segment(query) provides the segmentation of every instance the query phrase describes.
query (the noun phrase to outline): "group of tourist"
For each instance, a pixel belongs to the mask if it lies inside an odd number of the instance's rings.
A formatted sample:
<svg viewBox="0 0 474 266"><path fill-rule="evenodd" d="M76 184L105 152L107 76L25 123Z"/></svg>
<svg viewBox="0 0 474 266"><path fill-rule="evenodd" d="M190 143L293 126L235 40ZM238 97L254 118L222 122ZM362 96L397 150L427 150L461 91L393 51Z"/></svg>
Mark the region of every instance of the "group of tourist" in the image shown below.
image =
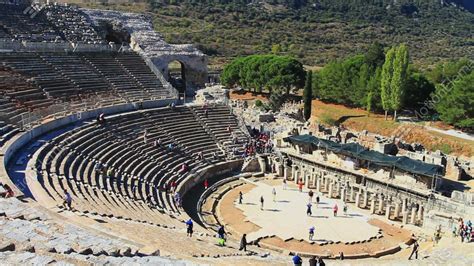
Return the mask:
<svg viewBox="0 0 474 266"><path fill-rule="evenodd" d="M257 129L253 128L250 133L252 138L243 146L244 150L243 157L253 156L253 155L257 154L268 153L272 151L273 147L272 140L271 142L270 135L267 133L258 131Z"/></svg>
<svg viewBox="0 0 474 266"><path fill-rule="evenodd" d="M472 223L469 219L467 222L464 222L464 219L460 218L458 220L458 225L457 227L455 223L453 223L453 237L457 237L456 236L460 237L461 242L465 242L469 243L474 237L474 233L472 229Z"/></svg>
<svg viewBox="0 0 474 266"><path fill-rule="evenodd" d="M316 256L312 256L308 261L309 265L312 266L325 266L325 263L322 257ZM297 252L292 258L293 264L296 266L301 266L303 263L302 259ZM339 259L343 259L343 255L339 257L341 258ZM342 254L341 252L340 256Z"/></svg>

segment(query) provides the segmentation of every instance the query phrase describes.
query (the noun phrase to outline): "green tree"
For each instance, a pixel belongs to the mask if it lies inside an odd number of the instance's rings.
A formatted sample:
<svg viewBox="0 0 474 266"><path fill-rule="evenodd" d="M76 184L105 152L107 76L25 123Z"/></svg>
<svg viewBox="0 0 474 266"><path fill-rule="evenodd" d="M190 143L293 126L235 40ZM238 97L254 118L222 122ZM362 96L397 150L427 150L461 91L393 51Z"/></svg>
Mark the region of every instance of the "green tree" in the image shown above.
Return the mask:
<svg viewBox="0 0 474 266"><path fill-rule="evenodd" d="M393 74L391 79L390 90L390 102L391 108L394 112L394 116L393 119L396 120L397 118L397 111L402 108L403 104L402 100L406 89L407 77L408 66L409 60L408 50L405 44L401 44L398 48L396 48L395 56L393 60Z"/></svg>
<svg viewBox="0 0 474 266"><path fill-rule="evenodd" d="M381 79L381 86L380 84L382 108L385 112L385 120L387 120L387 114L389 110L390 110L392 106L391 101L392 89L391 87L393 75L393 63L395 56L395 48L392 46L386 54L384 64L382 68Z"/></svg>
<svg viewBox="0 0 474 266"><path fill-rule="evenodd" d="M447 85L439 84L436 87L436 92L431 96L434 100L438 101L435 106L437 111L440 115L441 120L445 122L456 126L462 128L474 129L474 72L472 68L468 74L457 76L459 77Z"/></svg>
<svg viewBox="0 0 474 266"><path fill-rule="evenodd" d="M309 120L311 116L312 102L312 71L308 71L306 77L306 81L303 94L304 106L304 118L305 120Z"/></svg>

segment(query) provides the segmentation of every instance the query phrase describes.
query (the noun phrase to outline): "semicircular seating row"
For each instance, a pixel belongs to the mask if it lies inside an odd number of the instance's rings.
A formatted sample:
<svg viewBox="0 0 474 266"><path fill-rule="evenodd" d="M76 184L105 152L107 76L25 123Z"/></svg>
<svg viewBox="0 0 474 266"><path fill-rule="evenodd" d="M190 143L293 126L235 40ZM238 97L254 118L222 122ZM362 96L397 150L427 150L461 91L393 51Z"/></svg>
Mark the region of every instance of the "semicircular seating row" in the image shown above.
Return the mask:
<svg viewBox="0 0 474 266"><path fill-rule="evenodd" d="M99 126L95 123L90 123L70 131L55 138L44 145L33 156L34 167L38 180L51 199L58 204L62 203L65 189L71 192L73 199L73 207L79 211L143 221L157 220L155 213L166 213L173 217L178 217L180 212L173 199L173 195L162 189L165 184L169 187L172 181L179 183L186 177L187 173L180 173L181 164L186 163L189 167L189 171L195 171L209 165L226 159L223 155L215 159L215 154L222 154L223 149L218 146L214 138L204 128L202 122L198 121L192 111L186 107L178 107L173 110L169 108L163 108L150 111L141 111L108 118L105 126ZM108 176L95 171L94 167L97 161L113 169L114 175ZM177 148L171 152L166 148L169 143L177 144ZM159 137L163 144L155 148L153 143ZM146 143L143 136L146 128L148 133ZM204 156L203 160L197 159L200 151Z"/></svg>

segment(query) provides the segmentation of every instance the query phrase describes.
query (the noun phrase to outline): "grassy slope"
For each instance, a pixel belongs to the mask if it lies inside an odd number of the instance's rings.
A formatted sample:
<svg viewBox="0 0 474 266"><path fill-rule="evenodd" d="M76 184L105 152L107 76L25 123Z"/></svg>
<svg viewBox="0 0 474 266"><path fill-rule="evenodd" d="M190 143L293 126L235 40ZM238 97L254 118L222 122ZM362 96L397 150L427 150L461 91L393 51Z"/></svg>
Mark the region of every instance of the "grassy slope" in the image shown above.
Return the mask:
<svg viewBox="0 0 474 266"><path fill-rule="evenodd" d="M306 11L298 16L292 11L280 6L266 5L255 10L249 7L241 12L233 12L215 6L211 9L199 5L191 6L167 6L154 9L145 4L124 4L118 5L80 4L83 6L141 12L151 12L156 30L162 33L169 43L195 43L212 55L210 64L218 67L236 56L258 53L270 53L273 44L280 44L280 53L294 56L307 65L322 65L330 59L340 59L363 51L376 40L389 45L402 42L408 43L413 61L421 65L429 65L437 61L465 56L474 53L472 42L472 30L470 26L473 14L447 8L428 14L423 13L417 18L409 18L401 15L392 17L385 14L376 14L384 18L384 22L371 22L363 16L359 18L347 18L345 14L333 13L322 11Z"/></svg>
<svg viewBox="0 0 474 266"><path fill-rule="evenodd" d="M328 104L314 99L312 110L312 121L320 121L327 117L337 120L344 116L356 116L346 120L342 125L350 129L360 131L365 129L372 133L376 133L386 136L394 135L394 133L401 124L390 121L386 121L383 115L371 114L369 118L366 111L361 109L356 109L334 104ZM469 157L474 156L474 142L454 137L436 132L429 131L423 128L421 124L412 129L402 138L408 142L415 142L423 144L428 150L435 150L439 149L445 152L450 152L457 155L463 155Z"/></svg>

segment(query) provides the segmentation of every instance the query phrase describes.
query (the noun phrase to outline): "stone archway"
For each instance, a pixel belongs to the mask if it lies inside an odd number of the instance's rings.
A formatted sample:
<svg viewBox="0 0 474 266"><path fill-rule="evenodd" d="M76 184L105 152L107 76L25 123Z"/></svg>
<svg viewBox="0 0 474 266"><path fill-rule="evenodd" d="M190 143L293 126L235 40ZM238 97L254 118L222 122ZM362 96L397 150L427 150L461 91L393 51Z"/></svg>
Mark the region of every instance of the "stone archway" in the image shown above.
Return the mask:
<svg viewBox="0 0 474 266"><path fill-rule="evenodd" d="M194 56L190 55L185 55L169 54L167 55L162 55L150 58L153 63L160 71L167 80L171 82L170 78L181 72L181 81L183 84L181 85L184 90L177 89L181 92L185 92L187 96L193 96L196 90L204 87L208 79L207 64L207 57L199 55Z"/></svg>
<svg viewBox="0 0 474 266"><path fill-rule="evenodd" d="M168 63L168 74L165 78L181 93L187 92L186 91L186 70L185 65L181 62L177 60L173 60Z"/></svg>

